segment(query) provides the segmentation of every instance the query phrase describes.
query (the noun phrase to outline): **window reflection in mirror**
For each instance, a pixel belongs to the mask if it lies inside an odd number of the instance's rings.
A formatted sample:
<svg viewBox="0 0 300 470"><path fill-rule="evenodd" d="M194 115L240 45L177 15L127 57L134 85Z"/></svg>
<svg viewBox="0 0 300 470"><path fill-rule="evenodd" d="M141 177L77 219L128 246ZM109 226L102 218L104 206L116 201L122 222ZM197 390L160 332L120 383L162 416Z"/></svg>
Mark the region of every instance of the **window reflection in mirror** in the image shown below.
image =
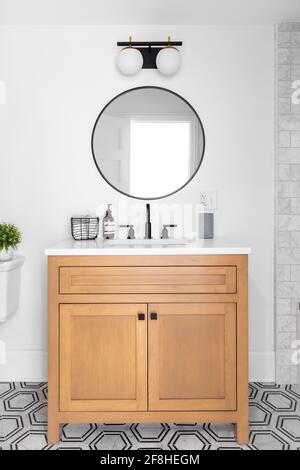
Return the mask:
<svg viewBox="0 0 300 470"><path fill-rule="evenodd" d="M160 198L175 192L187 183L199 168L203 157L204 149L204 133L199 117L188 103L177 95L167 90L154 87L144 87L129 91L119 96L107 105L96 122L93 133L92 142L95 162L102 175L108 182L118 190L130 196L145 199Z"/></svg>

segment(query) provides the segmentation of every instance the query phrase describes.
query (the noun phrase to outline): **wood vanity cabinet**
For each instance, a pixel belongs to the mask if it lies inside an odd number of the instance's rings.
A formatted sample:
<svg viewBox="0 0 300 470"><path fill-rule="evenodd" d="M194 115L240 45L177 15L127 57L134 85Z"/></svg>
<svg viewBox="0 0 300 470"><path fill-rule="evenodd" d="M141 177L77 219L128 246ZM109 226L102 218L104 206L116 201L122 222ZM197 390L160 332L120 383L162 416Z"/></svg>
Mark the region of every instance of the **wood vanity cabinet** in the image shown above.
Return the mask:
<svg viewBox="0 0 300 470"><path fill-rule="evenodd" d="M240 444L248 442L248 364L247 319L247 255L125 255L108 256L49 256L49 376L48 439L50 443L59 441L59 424L71 422L228 422L237 424L237 439Z"/></svg>

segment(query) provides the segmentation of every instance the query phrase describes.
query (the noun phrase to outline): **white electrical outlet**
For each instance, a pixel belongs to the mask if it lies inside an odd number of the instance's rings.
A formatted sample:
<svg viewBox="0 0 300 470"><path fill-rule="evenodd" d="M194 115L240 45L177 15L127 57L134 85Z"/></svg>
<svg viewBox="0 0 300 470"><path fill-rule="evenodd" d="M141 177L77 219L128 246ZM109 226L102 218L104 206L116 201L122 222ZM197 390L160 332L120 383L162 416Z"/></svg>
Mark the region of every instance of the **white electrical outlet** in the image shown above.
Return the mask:
<svg viewBox="0 0 300 470"><path fill-rule="evenodd" d="M217 192L215 191L201 191L200 194L200 204L204 207L202 208L212 210L217 209Z"/></svg>

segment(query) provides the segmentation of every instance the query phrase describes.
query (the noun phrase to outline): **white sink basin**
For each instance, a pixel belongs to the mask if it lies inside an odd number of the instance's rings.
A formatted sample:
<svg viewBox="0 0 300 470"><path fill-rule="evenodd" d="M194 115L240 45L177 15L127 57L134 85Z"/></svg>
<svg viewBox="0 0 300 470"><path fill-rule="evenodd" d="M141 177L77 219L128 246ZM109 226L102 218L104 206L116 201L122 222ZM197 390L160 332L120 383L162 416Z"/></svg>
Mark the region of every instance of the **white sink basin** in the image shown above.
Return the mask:
<svg viewBox="0 0 300 470"><path fill-rule="evenodd" d="M103 242L105 246L135 246L139 245L146 246L154 246L161 245L159 246L172 245L186 245L190 242L187 239L183 238L181 239L118 239L106 240Z"/></svg>

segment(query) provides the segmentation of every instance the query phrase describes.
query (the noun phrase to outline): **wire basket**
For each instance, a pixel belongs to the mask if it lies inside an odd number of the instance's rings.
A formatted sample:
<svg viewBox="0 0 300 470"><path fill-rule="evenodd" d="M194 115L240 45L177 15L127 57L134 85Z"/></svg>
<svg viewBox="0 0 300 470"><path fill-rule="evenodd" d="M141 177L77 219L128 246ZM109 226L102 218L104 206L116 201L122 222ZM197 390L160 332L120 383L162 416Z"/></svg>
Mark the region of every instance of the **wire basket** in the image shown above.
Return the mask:
<svg viewBox="0 0 300 470"><path fill-rule="evenodd" d="M99 230L99 217L81 216L83 217L71 217L71 229L72 237L76 240L93 240L97 238Z"/></svg>

